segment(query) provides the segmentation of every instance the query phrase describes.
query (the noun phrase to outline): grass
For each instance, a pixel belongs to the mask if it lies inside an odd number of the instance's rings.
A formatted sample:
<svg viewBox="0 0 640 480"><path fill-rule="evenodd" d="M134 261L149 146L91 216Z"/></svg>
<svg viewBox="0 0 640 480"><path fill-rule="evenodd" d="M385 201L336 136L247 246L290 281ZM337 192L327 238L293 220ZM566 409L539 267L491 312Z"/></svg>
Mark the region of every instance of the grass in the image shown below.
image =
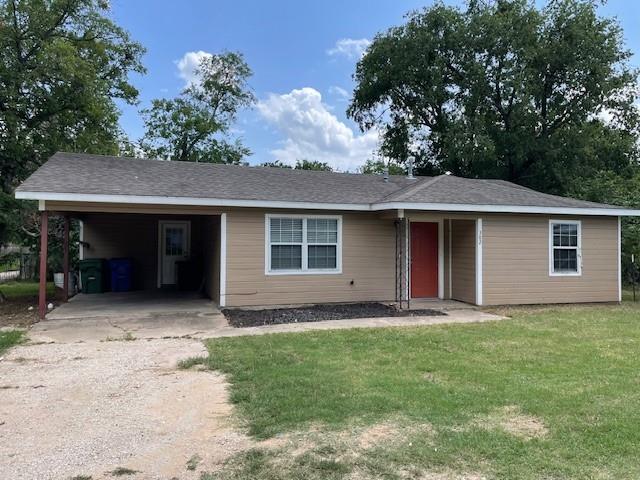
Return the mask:
<svg viewBox="0 0 640 480"><path fill-rule="evenodd" d="M198 466L202 460L202 459L199 455L195 454L186 462L186 469L190 471L195 471Z"/></svg>
<svg viewBox="0 0 640 480"><path fill-rule="evenodd" d="M113 476L125 476L134 475L138 473L140 473L136 470L131 469L124 467L118 467L109 473Z"/></svg>
<svg viewBox="0 0 640 480"><path fill-rule="evenodd" d="M10 281L12 282L0 283L0 291L6 296L8 300L21 298L24 297L33 297L38 295L39 287L39 283L35 281ZM54 295L55 291L54 282L47 282L47 297Z"/></svg>
<svg viewBox="0 0 640 480"><path fill-rule="evenodd" d="M195 366L206 365L208 361L207 357L201 356L190 357L179 361L177 366L181 369L189 369Z"/></svg>
<svg viewBox="0 0 640 480"><path fill-rule="evenodd" d="M24 334L20 331L16 330L6 331L0 332L0 354L4 353L8 349L13 346L19 344L23 339Z"/></svg>
<svg viewBox="0 0 640 480"><path fill-rule="evenodd" d="M621 306L512 309L513 320L489 323L411 328L344 330L217 339L208 341L208 366L229 374L232 398L250 434L259 439L280 436L295 438L307 431L307 437L323 432L306 453L293 454L291 449L258 448L235 456L220 474L208 474L212 478L348 478L417 478L424 473L444 472L444 476L476 471L490 478L510 479L565 478L639 478L640 420L637 407L640 403L640 307L626 303ZM358 436L344 434L391 420L400 433L381 448L356 448Z"/></svg>
<svg viewBox="0 0 640 480"><path fill-rule="evenodd" d="M127 331L121 337L117 337L107 336L104 340L105 342L130 341L134 341L138 339L132 334L133 333Z"/></svg>

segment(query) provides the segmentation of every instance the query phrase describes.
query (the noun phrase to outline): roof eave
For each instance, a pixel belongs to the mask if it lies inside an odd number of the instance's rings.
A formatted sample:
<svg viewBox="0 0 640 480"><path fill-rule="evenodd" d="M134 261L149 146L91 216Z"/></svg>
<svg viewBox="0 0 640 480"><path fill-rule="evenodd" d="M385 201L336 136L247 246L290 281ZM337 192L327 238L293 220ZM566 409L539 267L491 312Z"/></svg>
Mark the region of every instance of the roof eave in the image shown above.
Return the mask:
<svg viewBox="0 0 640 480"><path fill-rule="evenodd" d="M311 202L206 198L109 194L88 194L49 192L34 192L22 190L17 190L14 198L30 200L109 203L168 205L228 207L329 210L360 211L380 211L402 209L406 210L493 213L571 215L604 216L640 216L640 210L617 208L595 207L553 207L518 205L494 205L470 204L392 202L384 202L368 204Z"/></svg>

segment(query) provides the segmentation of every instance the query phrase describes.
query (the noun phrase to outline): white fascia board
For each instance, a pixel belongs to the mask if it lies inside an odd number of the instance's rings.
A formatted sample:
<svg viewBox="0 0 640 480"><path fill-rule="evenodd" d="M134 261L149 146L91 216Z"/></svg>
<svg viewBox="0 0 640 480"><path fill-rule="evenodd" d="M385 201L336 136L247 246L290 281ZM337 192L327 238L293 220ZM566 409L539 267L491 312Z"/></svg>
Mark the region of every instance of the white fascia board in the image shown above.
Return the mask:
<svg viewBox="0 0 640 480"><path fill-rule="evenodd" d="M531 206L429 203L412 203L394 202L367 204L354 204L252 200L157 196L88 194L16 191L15 198L20 199L55 201L110 203L141 204L195 206L267 208L292 209L363 211L379 211L399 209L408 210L462 212L545 214L560 215L613 216L640 216L640 210L605 208L547 207Z"/></svg>
<svg viewBox="0 0 640 480"><path fill-rule="evenodd" d="M207 198L185 197L121 195L86 194L41 192L33 192L17 191L14 198L21 199L80 202L113 203L140 204L167 205L196 206L229 207L281 208L286 209L350 210L366 211L371 209L369 204L353 204L331 203L303 202L275 201Z"/></svg>
<svg viewBox="0 0 640 480"><path fill-rule="evenodd" d="M435 203L407 203L393 202L391 203L382 203L372 204L372 211L402 208L408 210L460 212L507 213L545 214L562 215L616 216L640 216L640 210L607 208L552 207L508 205L455 204Z"/></svg>

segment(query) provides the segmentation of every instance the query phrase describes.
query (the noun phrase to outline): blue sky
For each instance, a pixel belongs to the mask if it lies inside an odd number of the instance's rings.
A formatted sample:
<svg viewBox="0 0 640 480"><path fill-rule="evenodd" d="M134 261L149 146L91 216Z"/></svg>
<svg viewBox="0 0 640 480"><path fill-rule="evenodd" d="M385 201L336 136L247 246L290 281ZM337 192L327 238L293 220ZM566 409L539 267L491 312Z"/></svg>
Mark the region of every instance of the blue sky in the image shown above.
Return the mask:
<svg viewBox="0 0 640 480"><path fill-rule="evenodd" d="M351 77L361 48L378 32L401 23L406 12L428 6L433 2L405 0L326 0L313 2L284 0L183 0L111 0L113 18L148 49L143 61L148 70L147 75L131 77L140 92L140 105L136 107L122 106L121 125L132 140L142 137L143 128L138 111L154 98L175 96L180 92L201 52L217 53L226 50L241 51L255 74L249 82L259 102L254 110L242 112L235 130L254 154L248 160L252 164L279 159L289 163L299 158L327 161L339 170L354 170L370 156L377 144L376 132L362 133L344 114L353 85ZM617 16L623 25L628 48L640 53L640 2L628 0L611 0L600 9L604 14ZM640 57L636 54L633 60L634 66L640 66Z"/></svg>

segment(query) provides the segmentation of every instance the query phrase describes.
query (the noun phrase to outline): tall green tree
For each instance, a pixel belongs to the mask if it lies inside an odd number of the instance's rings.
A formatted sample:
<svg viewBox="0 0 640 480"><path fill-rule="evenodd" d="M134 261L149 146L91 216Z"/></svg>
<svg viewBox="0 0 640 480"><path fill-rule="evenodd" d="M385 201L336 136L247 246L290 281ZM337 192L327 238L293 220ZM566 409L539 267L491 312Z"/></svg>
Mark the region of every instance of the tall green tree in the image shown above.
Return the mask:
<svg viewBox="0 0 640 480"><path fill-rule="evenodd" d="M217 163L238 163L251 152L238 139L230 139L231 129L241 108L249 107L256 101L247 83L252 72L240 53L227 52L221 54L204 57L201 61L196 72L197 80L186 87L176 99L154 99L150 108L142 110L146 131L140 145L148 157L172 160Z"/></svg>
<svg viewBox="0 0 640 480"><path fill-rule="evenodd" d="M420 12L409 14L406 24L377 35L358 65L355 73L356 87L347 113L364 129L379 127L383 132L382 150L385 155L404 161L410 154L415 155L420 173L441 173L448 170L457 175L501 178L555 193L565 193L575 179L603 170L625 173L636 158L638 125L637 90L638 73L628 64L632 53L624 47L622 29L616 19L599 16L598 2L586 0L556 0L539 9L533 1L522 0L470 1L464 9L438 3Z"/></svg>
<svg viewBox="0 0 640 480"><path fill-rule="evenodd" d="M259 166L264 167L279 168L288 169L292 169L291 165L286 164L280 160L275 160L273 161L269 161L261 163Z"/></svg>
<svg viewBox="0 0 640 480"><path fill-rule="evenodd" d="M325 171L332 172L333 168L328 163L315 160L301 159L297 159L294 169L298 170L302 170Z"/></svg>
<svg viewBox="0 0 640 480"><path fill-rule="evenodd" d="M27 203L15 201L12 197L13 189L56 151L63 150L98 153L118 153L121 136L115 99L135 104L138 93L128 79L130 72L145 72L140 60L145 49L109 18L108 3L103 0L0 0L0 206L0 243L13 239L28 227L30 216Z"/></svg>
<svg viewBox="0 0 640 480"><path fill-rule="evenodd" d="M293 167L279 160L261 163L260 166L267 167L271 167L288 169L303 170L324 171L328 171L330 172L334 170L328 163L315 160L302 159L298 159Z"/></svg>
<svg viewBox="0 0 640 480"><path fill-rule="evenodd" d="M386 160L382 159L368 159L365 163L359 170L361 174L382 174L387 172L391 175L405 175L407 172L403 165L391 159Z"/></svg>
<svg viewBox="0 0 640 480"><path fill-rule="evenodd" d="M108 17L108 2L101 0L1 0L0 5L0 185L3 193L11 193L16 184L27 176L55 151L62 149L100 153L117 152L120 133L117 125L118 113L114 100L120 99L133 104L139 94L128 79L129 72L144 72L140 59L144 49Z"/></svg>

